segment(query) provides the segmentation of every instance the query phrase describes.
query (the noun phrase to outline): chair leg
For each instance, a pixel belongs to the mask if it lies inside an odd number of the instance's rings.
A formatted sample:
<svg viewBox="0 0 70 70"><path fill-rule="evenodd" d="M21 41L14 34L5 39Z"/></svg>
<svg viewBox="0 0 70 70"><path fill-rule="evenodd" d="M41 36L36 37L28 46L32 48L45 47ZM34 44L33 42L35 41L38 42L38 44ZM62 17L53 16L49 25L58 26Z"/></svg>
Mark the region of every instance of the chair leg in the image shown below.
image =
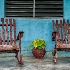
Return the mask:
<svg viewBox="0 0 70 70"><path fill-rule="evenodd" d="M22 60L22 55L20 55L19 58L19 62L22 66L24 64Z"/></svg>
<svg viewBox="0 0 70 70"><path fill-rule="evenodd" d="M18 52L16 52L16 56L15 56L17 59L18 61Z"/></svg>
<svg viewBox="0 0 70 70"><path fill-rule="evenodd" d="M17 59L19 63L19 61L18 52L16 52L16 56L15 56Z"/></svg>
<svg viewBox="0 0 70 70"><path fill-rule="evenodd" d="M57 61L57 49L56 49L52 52L53 56L53 62L56 63Z"/></svg>
<svg viewBox="0 0 70 70"><path fill-rule="evenodd" d="M18 58L18 52L16 52L16 56L15 56L17 59L19 63L19 64L23 65L22 56L21 54Z"/></svg>

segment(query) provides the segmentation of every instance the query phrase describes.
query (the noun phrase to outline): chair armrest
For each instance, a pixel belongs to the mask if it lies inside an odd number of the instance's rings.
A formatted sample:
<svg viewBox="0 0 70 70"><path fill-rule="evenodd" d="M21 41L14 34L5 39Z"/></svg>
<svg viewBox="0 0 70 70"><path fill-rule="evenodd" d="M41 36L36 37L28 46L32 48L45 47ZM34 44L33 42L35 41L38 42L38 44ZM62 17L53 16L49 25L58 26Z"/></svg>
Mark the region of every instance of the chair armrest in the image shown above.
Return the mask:
<svg viewBox="0 0 70 70"><path fill-rule="evenodd" d="M17 40L21 39L23 36L24 31L23 33L23 31L19 31L17 38Z"/></svg>
<svg viewBox="0 0 70 70"><path fill-rule="evenodd" d="M56 39L56 37L57 31L53 31L52 34L52 41L55 41Z"/></svg>

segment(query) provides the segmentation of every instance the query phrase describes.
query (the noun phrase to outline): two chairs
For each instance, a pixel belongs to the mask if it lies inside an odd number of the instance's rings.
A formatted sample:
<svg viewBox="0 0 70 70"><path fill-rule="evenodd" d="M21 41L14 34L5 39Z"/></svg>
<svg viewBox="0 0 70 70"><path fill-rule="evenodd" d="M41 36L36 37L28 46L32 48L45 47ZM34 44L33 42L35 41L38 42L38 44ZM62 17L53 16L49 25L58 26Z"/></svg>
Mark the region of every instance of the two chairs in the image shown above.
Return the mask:
<svg viewBox="0 0 70 70"><path fill-rule="evenodd" d="M6 53L4 52L11 53L15 53L15 56L20 64L22 65L23 64L21 50L21 38L23 37L23 33L25 32L21 31L18 33L18 36L16 36L16 23L14 19L7 19L1 18L0 29L0 53ZM55 48L53 52L52 51L53 55L53 60L55 64L57 61L57 51L69 51L70 49L70 27L69 20L66 21L64 20L65 21L61 20L58 22L58 20L55 21L53 20L52 19L53 27L52 40L55 41ZM19 40L19 45L16 45L17 40ZM20 55L17 54L20 53ZM14 34L14 38L13 36Z"/></svg>

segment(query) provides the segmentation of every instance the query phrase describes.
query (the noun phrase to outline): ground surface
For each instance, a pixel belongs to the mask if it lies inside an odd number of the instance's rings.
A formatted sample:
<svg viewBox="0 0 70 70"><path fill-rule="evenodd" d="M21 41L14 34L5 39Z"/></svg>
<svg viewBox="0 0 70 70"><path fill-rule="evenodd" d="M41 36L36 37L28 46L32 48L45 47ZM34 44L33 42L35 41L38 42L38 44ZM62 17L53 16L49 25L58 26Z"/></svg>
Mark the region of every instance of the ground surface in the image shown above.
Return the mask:
<svg viewBox="0 0 70 70"><path fill-rule="evenodd" d="M18 63L16 59L17 58L9 57L4 57L0 58L0 70L70 70L70 58L64 57L66 58L60 58L59 57L58 62L59 63L55 64L52 62L52 58L48 58L46 57L42 59L36 59L32 57L23 57L24 65L21 67Z"/></svg>

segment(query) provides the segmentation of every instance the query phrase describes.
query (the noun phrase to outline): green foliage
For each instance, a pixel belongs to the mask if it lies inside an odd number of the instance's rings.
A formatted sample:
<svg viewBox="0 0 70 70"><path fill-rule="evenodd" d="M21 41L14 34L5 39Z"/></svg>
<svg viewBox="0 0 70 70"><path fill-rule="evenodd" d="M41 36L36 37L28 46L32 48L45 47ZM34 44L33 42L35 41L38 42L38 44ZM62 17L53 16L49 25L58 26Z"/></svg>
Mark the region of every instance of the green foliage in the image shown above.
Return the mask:
<svg viewBox="0 0 70 70"><path fill-rule="evenodd" d="M32 42L30 46L30 48L31 50L34 46L35 49L39 49L40 50L45 48L46 46L46 42L42 39L37 39L33 41Z"/></svg>

